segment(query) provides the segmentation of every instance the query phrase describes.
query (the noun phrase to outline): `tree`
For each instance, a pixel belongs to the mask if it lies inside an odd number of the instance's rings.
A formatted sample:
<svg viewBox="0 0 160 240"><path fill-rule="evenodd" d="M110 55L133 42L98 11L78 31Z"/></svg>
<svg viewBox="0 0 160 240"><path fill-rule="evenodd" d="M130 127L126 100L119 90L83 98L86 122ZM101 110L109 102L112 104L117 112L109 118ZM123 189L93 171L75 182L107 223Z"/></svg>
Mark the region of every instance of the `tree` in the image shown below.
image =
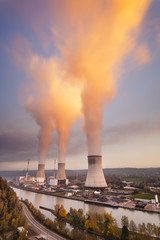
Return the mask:
<svg viewBox="0 0 160 240"><path fill-rule="evenodd" d="M63 218L67 217L66 216L66 210L63 208L62 207L59 211L59 215Z"/></svg>
<svg viewBox="0 0 160 240"><path fill-rule="evenodd" d="M61 204L60 206L60 204L56 204L54 207L55 213L58 214L59 214L59 210L62 208L63 208L65 207Z"/></svg>
<svg viewBox="0 0 160 240"><path fill-rule="evenodd" d="M72 239L78 240L76 239L80 240L84 240L85 238L85 233L84 233L78 229L76 228L74 228L71 233Z"/></svg>
<svg viewBox="0 0 160 240"><path fill-rule="evenodd" d="M8 228L8 224L6 220L4 218L0 223L0 232L3 233L7 232Z"/></svg>
<svg viewBox="0 0 160 240"><path fill-rule="evenodd" d="M8 213L6 216L6 222L7 220L8 224L12 216L12 213Z"/></svg>
<svg viewBox="0 0 160 240"><path fill-rule="evenodd" d="M154 234L153 233L153 229L154 231L153 225L151 223L147 223L147 230L150 235Z"/></svg>
<svg viewBox="0 0 160 240"><path fill-rule="evenodd" d="M126 226L128 228L129 223L128 218L127 216L122 216L121 221L122 228L124 226Z"/></svg>
<svg viewBox="0 0 160 240"><path fill-rule="evenodd" d="M145 233L146 231L146 226L144 222L142 224L142 232Z"/></svg>
<svg viewBox="0 0 160 240"><path fill-rule="evenodd" d="M129 232L127 226L123 225L121 237L121 240L129 240Z"/></svg>
<svg viewBox="0 0 160 240"><path fill-rule="evenodd" d="M84 227L85 223L85 217L83 213L83 209L78 209L78 210L71 208L70 207L69 218L72 224L82 227Z"/></svg>
<svg viewBox="0 0 160 240"><path fill-rule="evenodd" d="M132 219L129 224L129 230L133 232L136 232L137 230L137 228L135 223Z"/></svg>
<svg viewBox="0 0 160 240"><path fill-rule="evenodd" d="M154 224L153 225L153 233L154 233L156 237L160 237L160 228Z"/></svg>
<svg viewBox="0 0 160 240"><path fill-rule="evenodd" d="M96 222L96 214L91 213L87 220L85 222L85 228L88 230L94 231L95 230Z"/></svg>

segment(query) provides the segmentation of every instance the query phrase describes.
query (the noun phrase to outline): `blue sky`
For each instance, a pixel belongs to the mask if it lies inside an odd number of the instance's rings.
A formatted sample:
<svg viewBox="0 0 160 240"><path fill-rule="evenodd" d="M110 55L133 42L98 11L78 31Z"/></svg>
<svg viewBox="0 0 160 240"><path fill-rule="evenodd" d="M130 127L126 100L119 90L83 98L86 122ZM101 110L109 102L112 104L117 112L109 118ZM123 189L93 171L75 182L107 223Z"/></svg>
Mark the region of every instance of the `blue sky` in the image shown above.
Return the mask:
<svg viewBox="0 0 160 240"><path fill-rule="evenodd" d="M137 45L145 45L146 57L142 62L135 62L142 60L133 58L133 51L127 55L121 68L122 73L117 80L116 94L112 97L111 101L103 106L103 115L101 135L103 162L103 167L107 168L122 167L160 167L160 153L159 149L160 143L160 39L160 1L152 0L141 23L140 31L137 38ZM22 88L31 82L30 75L26 74L24 69L19 62L15 62L13 54L17 51L15 43L17 39L25 39L22 49L27 59L28 53L27 46L34 54L38 54L44 58L56 57L60 56L59 52L53 39L52 30L52 24L57 21L54 15L62 17L60 9L64 7L56 1L45 1L28 2L3 0L0 3L0 100L0 170L24 169L27 164L27 160L30 159L30 168L36 169L38 162L38 137L39 127L29 112L25 109L24 105ZM67 145L66 158L66 167L69 169L80 169L87 168L87 154L86 137L83 130L83 121L79 117L72 126L72 128ZM46 160L46 168L53 168L53 159L57 159L57 133L53 132L53 140L49 148ZM70 2L70 0L64 2Z"/></svg>

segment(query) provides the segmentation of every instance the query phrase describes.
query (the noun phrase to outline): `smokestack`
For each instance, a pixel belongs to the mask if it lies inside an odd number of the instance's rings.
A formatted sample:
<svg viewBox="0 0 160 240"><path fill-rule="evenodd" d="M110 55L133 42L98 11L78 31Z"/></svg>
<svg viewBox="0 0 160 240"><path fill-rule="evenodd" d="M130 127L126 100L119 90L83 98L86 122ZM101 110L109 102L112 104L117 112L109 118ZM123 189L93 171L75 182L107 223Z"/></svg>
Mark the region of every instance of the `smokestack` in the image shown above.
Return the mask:
<svg viewBox="0 0 160 240"><path fill-rule="evenodd" d="M65 163L58 163L58 171L56 177L58 180L65 179L66 179L65 167Z"/></svg>
<svg viewBox="0 0 160 240"><path fill-rule="evenodd" d="M88 169L87 176L85 184L85 187L98 188L103 188L107 187L106 180L105 182L104 174L102 168L102 156L98 155L91 155L89 156L88 157Z"/></svg>
<svg viewBox="0 0 160 240"><path fill-rule="evenodd" d="M39 178L44 178L45 180L45 164L38 164L38 171L36 177Z"/></svg>

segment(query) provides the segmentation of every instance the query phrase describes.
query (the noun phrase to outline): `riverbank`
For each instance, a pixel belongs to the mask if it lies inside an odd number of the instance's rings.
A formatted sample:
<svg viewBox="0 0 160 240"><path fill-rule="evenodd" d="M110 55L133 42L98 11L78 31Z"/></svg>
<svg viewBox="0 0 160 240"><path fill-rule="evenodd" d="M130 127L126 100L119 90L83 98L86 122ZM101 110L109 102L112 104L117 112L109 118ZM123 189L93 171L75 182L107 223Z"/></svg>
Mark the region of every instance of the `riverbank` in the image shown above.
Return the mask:
<svg viewBox="0 0 160 240"><path fill-rule="evenodd" d="M100 215L102 220L104 216L109 220L110 218L110 223L112 226L112 234L116 231L118 235L115 236L118 237L113 239L120 239L120 235L122 234L122 229L117 227L116 223L114 226L114 221L111 221L112 216L108 214L108 217L106 212L98 215L98 223L97 220L97 215L95 215L90 212L90 215L82 215L80 214L82 213L80 209L77 212L76 210L71 208L70 210L71 211L67 213L63 206L57 205L54 210L46 207L40 206L39 207L39 208L50 212L58 219L60 219L60 220L70 224L75 228L79 228L84 231L88 231L87 232L100 237L104 237L105 239L105 232L101 232L99 226L100 223L99 220ZM130 228L129 234L132 240L134 235L134 239L160 239L154 236L155 235L153 231L152 233L153 234L152 236L150 235L150 238L144 238L148 236L149 236L149 233L147 232L143 232L145 233L135 231L135 229L139 229L136 226L135 224L135 228L133 231L133 229L131 230ZM60 212L61 212L61 209L63 209L63 214L65 211L65 215L62 216ZM105 223L107 222L102 223L101 221L102 226L103 224L105 225L105 228L103 229L108 228L107 227ZM147 230L148 231L148 223L146 228ZM83 224L83 219L85 219L84 223ZM94 220L94 226L93 223L93 218ZM90 223L88 222L90 219ZM106 238L109 239L111 238ZM97 224L97 228L96 226ZM93 230L94 228L94 232Z"/></svg>
<svg viewBox="0 0 160 240"><path fill-rule="evenodd" d="M160 214L160 209L156 211L155 210L151 210L135 207L124 206L116 204L110 204L106 202L95 201L91 199L87 199L81 196L65 196L63 191L58 191L54 192L41 190L39 188L39 190L31 188L18 185L17 185L12 182L10 182L10 186L26 191L42 194L57 197L72 200L83 202L87 204L89 204L101 206L105 206L111 208L120 208L127 209L133 211L138 211L150 213Z"/></svg>
<svg viewBox="0 0 160 240"><path fill-rule="evenodd" d="M66 236L62 237L64 236L57 235L59 234L59 232L55 233L56 232L52 230L52 231L48 228L47 224L45 224L39 221L35 218L35 216L31 210L32 209L29 209L26 203L27 202L21 201L23 212L24 215L27 220L28 224L30 224L35 231L36 232L42 235L47 237L47 239L54 240L66 240Z"/></svg>
<svg viewBox="0 0 160 240"><path fill-rule="evenodd" d="M64 239L77 240L77 235L86 240L88 239L93 240L104 240L104 238L103 234L97 233L89 230L84 227L79 226L72 222L72 223L66 220L65 217L61 217L54 213L54 210L48 209L50 208L40 207L40 208L51 212L56 218L56 221L49 220L49 219L44 217L44 216L39 210L34 207L32 203L27 200L23 201L21 201L28 209L32 215L38 222L49 229L55 233L55 232L60 235L64 240L63 236L64 237L66 238ZM72 227L70 230L66 228L67 227L63 224L67 224L66 223L72 226ZM91 236L91 238L87 238L87 236ZM115 238L118 240L119 240L119 238ZM109 240L111 240L110 237Z"/></svg>

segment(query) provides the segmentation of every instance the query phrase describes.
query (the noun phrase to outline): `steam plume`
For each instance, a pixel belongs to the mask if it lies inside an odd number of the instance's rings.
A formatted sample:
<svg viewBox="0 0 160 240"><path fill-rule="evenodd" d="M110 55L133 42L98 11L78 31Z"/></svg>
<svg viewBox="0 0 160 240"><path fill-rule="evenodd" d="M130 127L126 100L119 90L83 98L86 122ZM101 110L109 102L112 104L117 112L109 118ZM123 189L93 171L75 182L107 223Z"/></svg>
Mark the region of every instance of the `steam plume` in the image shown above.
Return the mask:
<svg viewBox="0 0 160 240"><path fill-rule="evenodd" d="M28 98L27 109L31 112L37 123L41 126L40 135L40 161L44 162L51 138L51 133L55 128L58 132L59 140L58 139L59 149L59 162L64 162L64 159L68 137L71 126L76 118L80 113L80 108L84 116L84 129L87 138L88 150L89 155L101 153L100 135L102 119L102 109L104 104L110 101L113 96L116 92L116 83L117 77L122 70L122 64L127 54L132 52L137 45L137 37L140 30L140 25L150 2L149 0L135 0L131 1L127 0L83 0L79 1L72 0L68 1L60 1L53 5L53 11L54 21L48 25L52 27L55 46L59 51L57 58L53 58L45 59L40 56L29 53L27 74L33 79L32 92Z"/></svg>
<svg viewBox="0 0 160 240"><path fill-rule="evenodd" d="M86 0L78 1L70 0L69 3L65 0L61 12L64 18L58 19L57 17L57 22L53 29L56 44L61 53L68 70L68 79L72 78L77 84L81 83L83 86L81 94L82 104L82 110L84 117L84 131L86 132L88 147L88 154L100 154L100 134L102 118L102 108L104 103L109 102L111 98L116 92L115 78L118 73L114 70L119 68L125 57L136 45L136 40L141 22L149 4L148 0L121 1L121 0L106 1L92 0Z"/></svg>
<svg viewBox="0 0 160 240"><path fill-rule="evenodd" d="M40 147L39 149L40 153L40 163L44 164L49 145L51 143L52 135L53 130L56 129L58 133L58 162L61 163L65 162L66 145L68 140L70 129L77 116L80 115L80 109L81 105L80 100L80 93L79 89L64 82L64 74L59 67L57 60L51 58L47 60L41 57L37 56L32 56L30 63L29 71L31 76L34 80L34 84L32 87L33 92L33 96L28 98L27 105L27 110L31 112L36 121L40 126L40 135L39 133Z"/></svg>

